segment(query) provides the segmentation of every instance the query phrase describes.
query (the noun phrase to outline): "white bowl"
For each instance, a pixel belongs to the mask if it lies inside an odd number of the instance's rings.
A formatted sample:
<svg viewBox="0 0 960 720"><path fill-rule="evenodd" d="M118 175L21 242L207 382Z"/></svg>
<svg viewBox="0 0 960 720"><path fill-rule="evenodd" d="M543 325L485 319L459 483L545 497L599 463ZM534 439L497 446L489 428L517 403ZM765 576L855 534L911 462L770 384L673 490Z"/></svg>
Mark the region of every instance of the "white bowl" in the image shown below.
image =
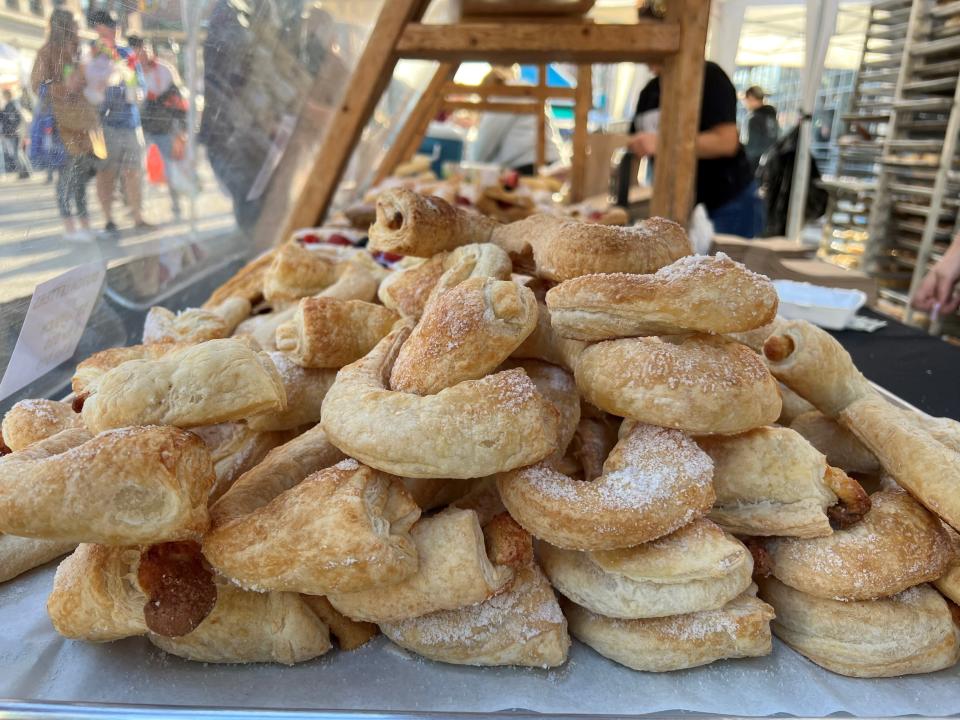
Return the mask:
<svg viewBox="0 0 960 720"><path fill-rule="evenodd" d="M824 328L838 330L843 329L858 311L866 303L867 295L859 290L818 286L808 283L789 280L773 280L780 300L778 314L788 319L806 320Z"/></svg>

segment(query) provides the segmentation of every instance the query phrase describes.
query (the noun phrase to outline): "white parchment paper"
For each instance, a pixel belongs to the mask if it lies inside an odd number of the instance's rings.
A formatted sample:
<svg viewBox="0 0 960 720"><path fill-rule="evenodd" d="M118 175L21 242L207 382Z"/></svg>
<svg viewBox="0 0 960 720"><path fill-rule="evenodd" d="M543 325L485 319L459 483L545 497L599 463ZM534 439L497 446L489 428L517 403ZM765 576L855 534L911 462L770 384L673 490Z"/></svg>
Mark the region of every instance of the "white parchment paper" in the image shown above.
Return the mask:
<svg viewBox="0 0 960 720"><path fill-rule="evenodd" d="M960 713L960 670L955 668L930 675L876 680L847 679L824 671L776 641L774 653L767 658L725 661L701 668L665 674L637 673L616 664L575 643L568 664L554 671L507 668L472 668L428 662L395 647L382 637L353 653L338 652L292 667L266 665L236 666L192 663L167 655L140 638L98 645L66 640L54 632L44 608L53 576L55 563L0 586L0 699L293 709L471 712L523 709L550 714L565 712L630 715L680 710L754 716L781 713L812 717L844 712L865 716L923 715L940 716Z"/></svg>

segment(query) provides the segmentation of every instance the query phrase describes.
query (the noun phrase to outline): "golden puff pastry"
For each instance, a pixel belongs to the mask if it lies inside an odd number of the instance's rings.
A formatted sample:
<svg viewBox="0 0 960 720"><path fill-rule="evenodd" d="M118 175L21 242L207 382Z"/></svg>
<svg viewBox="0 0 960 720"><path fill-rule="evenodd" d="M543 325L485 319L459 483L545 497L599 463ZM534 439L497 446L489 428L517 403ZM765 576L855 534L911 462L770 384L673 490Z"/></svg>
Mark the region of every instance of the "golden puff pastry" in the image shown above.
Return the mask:
<svg viewBox="0 0 960 720"><path fill-rule="evenodd" d="M242 339L254 346L266 351L276 350L275 336L277 328L292 319L297 308L297 304L282 303L275 306L271 306L268 312L257 312L239 324L231 337Z"/></svg>
<svg viewBox="0 0 960 720"><path fill-rule="evenodd" d="M110 547L83 543L57 568L52 591L47 602L47 610L55 629L66 637L97 642L105 642L150 632L171 637L184 635L195 629L212 610L217 598L217 589L212 572L203 560L198 544L193 542L177 542L145 547Z"/></svg>
<svg viewBox="0 0 960 720"><path fill-rule="evenodd" d="M331 443L349 455L370 466L403 477L463 478L482 477L537 462L556 450L558 436L558 411L542 396L522 370L508 370L473 381L463 381L434 395L420 396L387 390L385 383L397 354L410 332L412 323L403 321L364 358L342 369L323 403L322 425Z"/></svg>
<svg viewBox="0 0 960 720"><path fill-rule="evenodd" d="M819 537L832 534L830 519L849 524L860 519L870 506L869 498L856 481L828 465L825 456L794 430L776 427L765 427L730 436L707 436L698 438L698 443L713 460L716 500L709 518L736 535L765 536Z"/></svg>
<svg viewBox="0 0 960 720"><path fill-rule="evenodd" d="M588 346L579 357L575 371L578 386L586 401L614 415L694 433L737 433L774 422L780 414L781 402L776 382L757 355L744 346L717 336L692 335L674 343L663 342L655 338L634 338L601 342Z"/></svg>
<svg viewBox="0 0 960 720"><path fill-rule="evenodd" d="M907 419L904 412L893 406L874 392L855 401L838 413L838 421L855 435L877 458L885 471L899 484L930 510L940 516L955 529L960 529L960 454L933 436L926 427Z"/></svg>
<svg viewBox="0 0 960 720"><path fill-rule="evenodd" d="M507 252L492 243L475 243L457 248L443 256L443 265L444 271L433 287L427 300L428 305L442 294L467 280L480 277L507 280L511 280L512 264Z"/></svg>
<svg viewBox="0 0 960 720"><path fill-rule="evenodd" d="M209 310L192 308L176 313L160 306L152 307L147 314L144 324L142 339L143 344L162 342L199 342L227 337L231 335L238 324L250 315L251 307L249 300L241 297L232 297L226 299L219 305Z"/></svg>
<svg viewBox="0 0 960 720"><path fill-rule="evenodd" d="M258 431L271 431L292 430L301 426L314 424L320 421L323 398L336 379L336 371L332 369L310 368L303 367L286 353L275 351L267 353L279 373L287 400L286 409L250 415L247 422L251 429Z"/></svg>
<svg viewBox="0 0 960 720"><path fill-rule="evenodd" d="M336 281L319 292L315 297L322 297L343 300L357 300L365 302L375 302L380 281L385 275L384 269L379 267L367 253L359 253L345 262L344 262Z"/></svg>
<svg viewBox="0 0 960 720"><path fill-rule="evenodd" d="M72 542L29 538L0 534L0 584L32 569L73 551L77 544Z"/></svg>
<svg viewBox="0 0 960 720"><path fill-rule="evenodd" d="M327 627L301 596L294 593L276 592L257 593L248 591L223 583L218 586L217 602L210 614L195 630L181 637L172 638L149 634L150 641L165 652L190 660L207 663L258 663L271 662L290 665L312 659L326 653L332 646Z"/></svg>
<svg viewBox="0 0 960 720"><path fill-rule="evenodd" d="M432 291L445 271L444 263L449 253L439 253L427 259L405 258L399 266L380 283L377 295L384 306L398 312L401 316L419 319L423 312Z"/></svg>
<svg viewBox="0 0 960 720"><path fill-rule="evenodd" d="M9 450L16 451L23 449L33 443L68 429L83 428L82 417L74 411L70 403L43 399L29 399L17 402L3 417L2 426L2 442Z"/></svg>
<svg viewBox="0 0 960 720"><path fill-rule="evenodd" d="M691 254L690 243L682 226L663 218L649 218L632 227L621 227L558 219L548 215L537 214L520 221L500 226L493 231L492 240L512 255L523 255L527 246L532 250L537 275L548 280L560 282L584 275L600 273L652 273L680 258Z"/></svg>
<svg viewBox="0 0 960 720"><path fill-rule="evenodd" d="M875 455L858 440L855 435L837 422L816 410L812 410L793 419L789 427L801 435L813 446L825 455L829 464L849 472L857 472L867 474L874 474L881 471L881 466Z"/></svg>
<svg viewBox="0 0 960 720"><path fill-rule="evenodd" d="M364 356L388 333L399 316L393 311L382 306L355 300L345 301L328 298L306 298L301 300L291 320L276 328L276 349L288 354L298 365L311 368L340 368Z"/></svg>
<svg viewBox="0 0 960 720"><path fill-rule="evenodd" d="M208 310L218 306L227 299L234 297L244 298L252 304L259 302L263 296L263 279L275 256L277 249L272 249L258 256L246 264L233 276L215 290L201 308Z"/></svg>
<svg viewBox="0 0 960 720"><path fill-rule="evenodd" d="M537 391L559 411L558 442L555 452L542 461L554 467L562 460L578 428L580 422L581 404L577 387L573 376L562 368L548 363L531 360L516 361L508 360L502 367L503 369L517 367L522 368L537 387Z"/></svg>
<svg viewBox="0 0 960 720"><path fill-rule="evenodd" d="M760 581L760 596L774 607L777 616L773 623L773 632L779 639L821 667L839 674L854 677L891 677L932 672L952 666L960 659L960 631L944 598L928 585L915 586L892 597L875 600L845 602L816 597L796 590L770 577Z"/></svg>
<svg viewBox="0 0 960 720"><path fill-rule="evenodd" d="M706 513L713 504L712 465L709 457L690 439L678 431L636 423L620 440L604 463L602 476L590 482L576 481L541 464L498 475L498 486L503 501L513 517L534 536L562 548L582 550L602 550L631 547L671 533Z"/></svg>
<svg viewBox="0 0 960 720"><path fill-rule="evenodd" d="M211 523L215 528L247 515L264 506L317 471L330 467L344 459L343 453L329 443L324 432L318 425L284 444L271 450L262 461L243 474L210 508Z"/></svg>
<svg viewBox="0 0 960 720"><path fill-rule="evenodd" d="M869 382L855 367L850 356L840 343L825 331L805 321L789 321L780 324L776 333L767 338L764 344L763 351L771 371L778 379L829 417L834 417L855 400L876 394Z"/></svg>
<svg viewBox="0 0 960 720"><path fill-rule="evenodd" d="M420 564L414 575L394 585L350 593L331 593L327 597L335 608L352 619L379 623L394 622L443 610L453 610L478 603L504 591L514 579L514 571L509 565L495 565L488 556L482 531L475 511L451 508L432 516L421 519L411 530Z"/></svg>
<svg viewBox="0 0 960 720"><path fill-rule="evenodd" d="M357 592L397 583L412 576L417 570L417 553L409 531L421 512L398 480L349 459L314 474L249 514L214 528L203 540L204 555L218 572L241 587L257 591L289 591L315 595L326 595L332 592Z"/></svg>
<svg viewBox="0 0 960 720"><path fill-rule="evenodd" d="M488 242L494 229L499 223L482 215L467 212L437 197L420 195L404 188L394 188L380 194L376 203L376 221L369 229L369 246L371 250L388 252L419 257L429 257L443 251L448 251L463 245Z"/></svg>
<svg viewBox="0 0 960 720"><path fill-rule="evenodd" d="M95 542L118 545L196 538L208 528L207 498L215 478L209 451L197 436L175 428L148 426L107 431L93 438L83 429L67 430L0 459L0 532L21 536L69 542Z"/></svg>
<svg viewBox="0 0 960 720"><path fill-rule="evenodd" d="M783 405L780 416L776 422L784 427L792 425L795 419L806 413L816 411L813 405L801 397L795 392L781 382L779 386Z"/></svg>
<svg viewBox="0 0 960 720"><path fill-rule="evenodd" d="M330 634L334 636L340 649L346 651L352 650L362 646L380 633L378 626L372 623L352 621L334 608L327 598L321 596L301 595L301 598L320 620L329 628Z"/></svg>
<svg viewBox="0 0 960 720"><path fill-rule="evenodd" d="M587 275L568 280L548 291L546 298L554 327L560 335L578 340L593 341L630 337L698 332L717 334L751 330L766 325L775 317L778 304L777 292L769 278L749 270L720 252L716 257L699 255L683 257L649 275L634 275L622 273Z"/></svg>
<svg viewBox="0 0 960 720"><path fill-rule="evenodd" d="M267 354L255 351L246 343L237 339L220 339L189 346L154 360L133 360L121 364L99 377L87 387L82 413L84 423L91 432L134 425L169 425L188 428L242 419L261 412L284 409L287 401L281 376Z"/></svg>
<svg viewBox="0 0 960 720"><path fill-rule="evenodd" d="M776 334L779 328L788 321L778 315L765 325L754 329L741 332L735 332L727 333L728 338L735 341L740 342L759 354L763 354L763 346L766 340L772 335Z"/></svg>
<svg viewBox="0 0 960 720"><path fill-rule="evenodd" d="M342 265L356 252L354 249L330 245L316 245L308 247L295 238L278 247L271 262L263 277L263 296L270 302L288 302L316 294L334 283L343 269Z"/></svg>
<svg viewBox="0 0 960 720"><path fill-rule="evenodd" d="M766 656L772 651L771 620L774 616L773 608L755 597L749 590L718 609L665 617L627 620L604 617L566 600L561 600L561 606L568 620L571 635L604 656L635 671L666 672L705 665L723 659Z"/></svg>
<svg viewBox="0 0 960 720"><path fill-rule="evenodd" d="M74 407L79 412L82 402L88 393L88 387L106 373L124 363L134 360L156 360L171 354L192 346L192 343L155 343L125 347L111 348L95 353L78 364L72 378L72 389L75 396Z"/></svg>
<svg viewBox="0 0 960 720"><path fill-rule="evenodd" d="M940 592L954 603L960 605L960 535L944 524L944 528L948 535L953 551L953 558L942 576L935 580L933 584Z"/></svg>
<svg viewBox="0 0 960 720"><path fill-rule="evenodd" d="M390 383L392 390L429 396L462 381L482 378L502 363L534 329L537 319L537 306L533 292L512 282L485 277L476 277L467 280L438 296L435 302L428 305L422 318L400 349L391 372Z"/></svg>
<svg viewBox="0 0 960 720"><path fill-rule="evenodd" d="M544 570L555 588L579 605L604 616L630 619L669 616L720 608L749 588L752 582L753 560L749 551L743 544L708 520L699 519L677 531L651 542L624 549L588 552L559 549L545 542L538 545L538 553Z"/></svg>
<svg viewBox="0 0 960 720"><path fill-rule="evenodd" d="M771 538L763 541L765 569L782 582L807 594L838 600L867 600L893 595L910 587L939 578L947 569L954 556L950 541L939 520L903 491L885 490L871 496L872 507L859 523L826 537L806 539L788 538Z"/></svg>
<svg viewBox="0 0 960 720"><path fill-rule="evenodd" d="M495 548L504 545L527 547L511 547L515 554L505 553L516 560L514 580L507 590L480 603L453 610L445 610L382 625L383 633L399 646L432 660L456 664L480 666L514 665L546 668L559 666L565 662L570 643L565 620L549 582L532 558L529 536L506 516L501 516L484 529L489 544ZM501 538L501 534L514 537Z"/></svg>
<svg viewBox="0 0 960 720"><path fill-rule="evenodd" d="M533 331L513 353L511 357L523 359L536 359L560 366L571 372L575 369L577 360L580 354L588 345L584 342L561 337L552 326L550 312L546 305L540 302L538 306L537 324Z"/></svg>
<svg viewBox="0 0 960 720"><path fill-rule="evenodd" d="M209 502L213 503L223 495L241 475L256 465L275 447L289 439L290 432L267 432L254 430L246 422L231 422L191 429L191 431L202 439L210 452L214 466L216 481L209 495Z"/></svg>

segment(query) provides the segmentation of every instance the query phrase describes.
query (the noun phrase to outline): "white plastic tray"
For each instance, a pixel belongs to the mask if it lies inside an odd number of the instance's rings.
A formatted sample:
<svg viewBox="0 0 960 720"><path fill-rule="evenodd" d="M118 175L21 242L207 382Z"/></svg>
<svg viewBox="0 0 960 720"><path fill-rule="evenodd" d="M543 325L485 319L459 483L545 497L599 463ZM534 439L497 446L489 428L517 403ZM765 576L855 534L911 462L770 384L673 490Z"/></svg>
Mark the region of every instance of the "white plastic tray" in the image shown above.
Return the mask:
<svg viewBox="0 0 960 720"><path fill-rule="evenodd" d="M778 315L791 320L805 320L825 328L836 330L843 329L860 308L865 304L867 297L861 290L825 287L803 282L779 279L773 281L779 297Z"/></svg>

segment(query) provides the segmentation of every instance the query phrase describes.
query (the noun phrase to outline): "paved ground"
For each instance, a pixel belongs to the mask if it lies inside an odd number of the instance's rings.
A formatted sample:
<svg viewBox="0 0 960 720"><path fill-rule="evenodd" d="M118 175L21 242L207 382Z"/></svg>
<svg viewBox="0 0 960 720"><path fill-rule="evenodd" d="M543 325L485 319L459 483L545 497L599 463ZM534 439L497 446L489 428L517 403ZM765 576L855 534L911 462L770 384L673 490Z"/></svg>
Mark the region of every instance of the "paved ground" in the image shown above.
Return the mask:
<svg viewBox="0 0 960 720"><path fill-rule="evenodd" d="M102 257L112 265L128 257L161 252L186 243L200 244L230 230L235 226L230 201L220 190L209 171L201 171L202 188L195 200L195 222L188 221L189 203L181 199L185 219L175 222L166 188L147 185L145 189L145 219L157 226L147 231L134 231L128 214L119 202L115 206L115 219L121 229L120 239L109 239L100 235L92 244L66 241L56 206L54 184L45 184L45 174L37 173L29 180L19 180L13 175L0 175L0 305L14 299L29 296L37 284L81 263ZM88 202L94 231L102 230L104 224L93 182L88 185Z"/></svg>

